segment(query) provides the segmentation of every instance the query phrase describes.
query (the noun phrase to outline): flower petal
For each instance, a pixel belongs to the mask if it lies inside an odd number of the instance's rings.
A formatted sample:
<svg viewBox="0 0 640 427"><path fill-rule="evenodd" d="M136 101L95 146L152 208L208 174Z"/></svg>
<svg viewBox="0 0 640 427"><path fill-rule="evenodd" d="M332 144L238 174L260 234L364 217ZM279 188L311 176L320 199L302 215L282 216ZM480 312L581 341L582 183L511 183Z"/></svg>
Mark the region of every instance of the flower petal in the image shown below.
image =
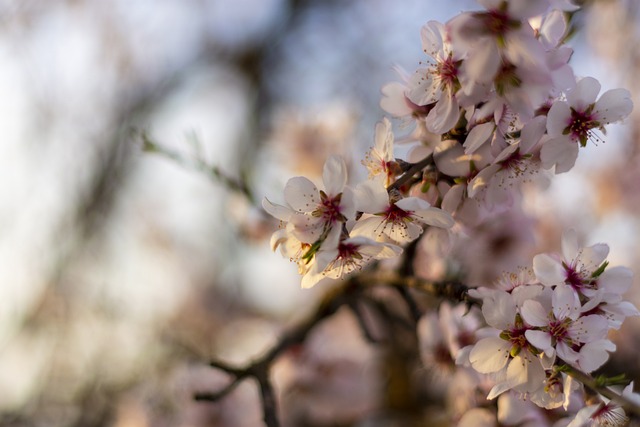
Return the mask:
<svg viewBox="0 0 640 427"><path fill-rule="evenodd" d="M488 337L477 342L469 354L469 358L473 368L480 373L491 373L496 372L505 367L509 359L509 351L512 344L498 337Z"/></svg>
<svg viewBox="0 0 640 427"><path fill-rule="evenodd" d="M290 179L285 186L284 193L285 201L295 210L299 212L311 212L316 209L320 202L318 190L316 186L307 177L295 177Z"/></svg>
<svg viewBox="0 0 640 427"><path fill-rule="evenodd" d="M331 197L335 197L343 191L347 181L347 167L341 156L333 155L326 160L323 170L323 181L325 188L325 192Z"/></svg>
<svg viewBox="0 0 640 427"><path fill-rule="evenodd" d="M533 269L537 279L546 286L555 286L565 282L565 271L560 262L546 254L539 254L534 257L533 262Z"/></svg>

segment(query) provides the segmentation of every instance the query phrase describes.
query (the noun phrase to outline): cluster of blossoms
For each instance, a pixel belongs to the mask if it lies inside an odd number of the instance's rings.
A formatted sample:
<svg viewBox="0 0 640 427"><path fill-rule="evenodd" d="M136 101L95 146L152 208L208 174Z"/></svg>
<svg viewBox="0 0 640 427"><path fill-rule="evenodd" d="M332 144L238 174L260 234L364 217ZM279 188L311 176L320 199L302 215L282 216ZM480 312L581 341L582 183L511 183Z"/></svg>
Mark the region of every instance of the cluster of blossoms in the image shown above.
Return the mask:
<svg viewBox="0 0 640 427"><path fill-rule="evenodd" d="M605 243L581 248L572 229L564 234L562 242L562 256L539 254L533 259L533 269L523 269L517 274L505 275L498 288L476 288L469 293L482 300L482 314L490 328L483 332L484 337L468 348L458 363L469 365L479 373L490 374L494 382L487 398L492 399L508 390L513 390L528 400L543 408L550 409L562 406L566 409L578 385L565 373L568 366L589 374L602 366L616 347L607 337L609 330L619 328L626 317L640 315L635 306L621 297L632 285L632 272L626 267L608 267L607 257L609 249ZM620 408L610 404L611 410Z"/></svg>
<svg viewBox="0 0 640 427"><path fill-rule="evenodd" d="M547 426L551 427L608 426L622 426L629 422L621 403L597 394L585 398L584 386L570 374L577 371L587 374L601 367L616 347L608 337L609 331L619 329L625 318L640 315L636 307L622 297L632 284L632 273L627 267L610 267L606 258L610 249L604 243L582 248L578 245L576 233L571 229L562 236L562 255L541 254L534 257L533 267L521 268L515 273L504 274L495 287L480 287L469 291L470 295L482 302L481 312L474 306L441 304L438 313L427 313L421 318L418 329L422 362L436 373L443 372L446 401L451 417L461 426ZM640 404L640 395L633 392L633 383L617 393L636 405ZM477 394L496 401L496 406L488 406ZM549 411L562 407L569 415L556 412L551 415Z"/></svg>
<svg viewBox="0 0 640 427"><path fill-rule="evenodd" d="M485 10L460 14L445 24L430 20L422 29L422 45L429 61L403 83L392 83L384 87L381 105L393 117L415 123L415 130L407 139L421 142L409 155L413 163L394 158L394 137L389 119L385 119L376 125L374 146L363 161L369 172L369 180L352 187L347 186L347 167L342 159L333 156L326 162L323 173L324 190L320 190L307 178L295 177L285 187L285 205L276 205L265 199L263 205L267 212L281 220L284 227L272 238L272 248L279 247L283 255L298 263L304 287L312 286L325 277L337 279L373 260L394 257L401 253L400 246L416 239L427 225L450 229L454 222L471 227L510 207L517 196L516 186L537 176L539 171L550 168L561 174L574 166L579 150L590 140L597 140L607 124L622 120L631 112L633 105L626 89L609 90L598 97L600 85L596 79L588 77L577 79L568 63L573 50L562 43L568 27L565 12L577 9L567 1L535 0L481 0Z"/></svg>
<svg viewBox="0 0 640 427"><path fill-rule="evenodd" d="M600 82L590 77L576 78L569 62L573 50L563 44L568 28L567 16L578 8L567 0L478 0L485 10L462 13L444 24L430 20L422 29L422 47L429 59L412 75L403 75L403 81L383 86L382 109L414 130L396 141L389 118L376 124L374 145L361 163L369 170L367 180L348 186L347 166L342 158L333 155L324 163L322 190L306 177L291 178L284 188L284 205L263 201L264 210L281 221L281 228L272 235L271 246L298 265L303 287L311 287L323 280L341 278L377 260L398 257L407 243L417 240L428 226L443 230L441 236L471 229L512 207L518 199L518 186L537 177L568 172L574 165L580 150L590 141L600 141L607 125L625 119L634 106L626 89L609 90L600 95ZM540 254L533 259L533 266L505 276L497 288L476 288L470 294L482 302L482 312L463 321L452 321L455 310L446 308L446 319L439 328L437 318L423 321L426 348L449 348L445 362L468 375L490 374L489 399L498 398L504 409L500 425L546 425L536 416L538 408L568 408L582 386L566 373L573 368L587 374L601 367L615 348L607 332L619 328L626 317L640 315L637 309L621 297L633 282L630 270L624 267L608 268L606 244L579 248L575 232L564 233L562 256ZM624 411L615 403L602 398L596 405L586 405L576 416L560 425L580 426L595 420L624 420ZM394 142L416 142L406 161L394 157ZM460 417L460 425L484 425L485 409L479 408L473 417ZM425 364L442 363L442 352L425 352ZM515 409L513 395L526 399L532 412ZM623 394L634 401L640 400L628 387ZM476 331L480 319L490 327Z"/></svg>

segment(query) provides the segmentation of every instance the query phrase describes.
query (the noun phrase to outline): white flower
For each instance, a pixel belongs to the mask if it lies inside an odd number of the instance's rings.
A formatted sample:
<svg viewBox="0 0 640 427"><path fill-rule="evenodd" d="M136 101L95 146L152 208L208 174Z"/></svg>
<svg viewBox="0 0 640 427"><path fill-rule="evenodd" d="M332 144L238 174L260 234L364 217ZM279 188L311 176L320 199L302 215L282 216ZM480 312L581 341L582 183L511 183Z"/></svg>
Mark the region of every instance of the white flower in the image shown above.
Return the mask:
<svg viewBox="0 0 640 427"><path fill-rule="evenodd" d="M581 316L581 305L577 294L568 285L560 285L555 288L552 295L551 308L543 306L544 301L530 300L524 302L521 312L523 318L527 323L541 329L531 329L525 332L525 336L530 343L550 356L556 354L566 362L577 366L579 359L590 367L596 364L600 360L608 358L608 354L584 353L583 359L573 348L580 348L584 344L604 339L608 329L608 322L603 316L595 315ZM590 357L592 360L585 360L584 357ZM604 348L600 348L600 352L606 351Z"/></svg>
<svg viewBox="0 0 640 427"><path fill-rule="evenodd" d="M363 236L357 236L344 238L341 232L332 232L325 242L315 255L315 264L304 276L301 284L303 288L310 288L325 278L332 279L340 279L354 271L360 270L374 259L383 259L396 257L402 252L401 248L395 245L375 241Z"/></svg>
<svg viewBox="0 0 640 427"><path fill-rule="evenodd" d="M391 200L385 188L379 180L367 181L357 186L356 191L356 203L358 211L371 214L358 220L351 233L361 235L370 236L377 240L387 238L394 242L405 243L415 240L423 231L421 224L425 224L442 228L449 228L453 226L454 221L450 214L438 208L433 207L426 201L416 197L409 197L394 201Z"/></svg>
<svg viewBox="0 0 640 427"><path fill-rule="evenodd" d="M459 107L455 94L460 86L457 78L459 65L464 54L458 50L454 51L448 40L444 25L436 21L429 21L421 30L423 51L435 61L426 68L419 68L408 84L407 98L414 103L421 106L435 104L429 112L426 118L427 129L431 132L438 134L446 133L456 125L460 114Z"/></svg>
<svg viewBox="0 0 640 427"><path fill-rule="evenodd" d="M497 383L491 390L487 398L492 399L509 389L513 389L521 393L532 392L540 388L545 378L545 373L541 362L526 338L525 332L533 327L526 324L518 312L518 305L523 301L517 301L512 294L501 291L496 291L483 299L482 312L488 324L501 332L499 337L488 337L477 342L469 354L469 360L473 368L480 373L493 374Z"/></svg>
<svg viewBox="0 0 640 427"><path fill-rule="evenodd" d="M558 259L546 254L536 255L533 260L533 268L538 281L547 286L554 286L566 283L579 293L584 293L597 286L597 282L593 275L603 264L609 252L609 246L601 243L586 247L579 247L577 240L577 236L574 230L567 230L562 237L562 245L563 259Z"/></svg>
<svg viewBox="0 0 640 427"><path fill-rule="evenodd" d="M491 206L508 205L512 204L513 196L511 190L513 186L530 178L538 172L540 162L536 155L538 150L538 144L544 132L545 120L544 116L539 116L522 127L520 139L506 146L498 155L491 164L481 170L468 185L468 192L471 198L481 189L486 189L485 201Z"/></svg>
<svg viewBox="0 0 640 427"><path fill-rule="evenodd" d="M543 46L535 39L533 30L526 19L539 15L548 9L548 0L483 0L479 2L486 8L487 12L471 12L463 13L452 19L447 25L451 29L453 44L457 47L459 43L469 51L469 57L465 61L463 69L472 82L489 83L493 81L505 59L516 67L533 68L544 72L546 68Z"/></svg>
<svg viewBox="0 0 640 427"><path fill-rule="evenodd" d="M601 398L605 401L593 405L589 405L579 410L575 417L566 427L585 427L596 426L619 427L626 426L628 422L628 418L622 408L616 404L603 397Z"/></svg>
<svg viewBox="0 0 640 427"><path fill-rule="evenodd" d="M268 213L284 222L291 222L294 226L290 231L301 241L307 243L314 243L319 239L324 238L330 229L339 223L343 223L355 215L355 208L352 190L346 186L347 178L347 169L343 159L338 156L331 156L326 161L323 171L323 181L325 190L319 190L307 177L292 177L287 183L284 190L284 196L287 206L283 206L271 203L267 198L263 202L263 207Z"/></svg>
<svg viewBox="0 0 640 427"><path fill-rule="evenodd" d="M555 165L555 173L562 173L571 169L575 163L578 153L579 147L584 147L589 139L594 136L593 131L597 129L604 133L604 126L608 124L622 120L629 115L633 108L629 92L625 89L615 89L605 92L596 100L597 95L600 91L600 84L595 78L587 77L578 81L575 88L567 92L567 100L554 102L547 115L547 131L550 139L543 144L541 151L541 159L544 168L549 169Z"/></svg>
<svg viewBox="0 0 640 427"><path fill-rule="evenodd" d="M369 172L369 180L381 175L384 177L384 186L388 187L391 183L396 173L395 167L396 163L393 155L394 141L394 135L393 135L390 121L385 117L381 122L377 123L375 130L375 144L367 154L362 162Z"/></svg>

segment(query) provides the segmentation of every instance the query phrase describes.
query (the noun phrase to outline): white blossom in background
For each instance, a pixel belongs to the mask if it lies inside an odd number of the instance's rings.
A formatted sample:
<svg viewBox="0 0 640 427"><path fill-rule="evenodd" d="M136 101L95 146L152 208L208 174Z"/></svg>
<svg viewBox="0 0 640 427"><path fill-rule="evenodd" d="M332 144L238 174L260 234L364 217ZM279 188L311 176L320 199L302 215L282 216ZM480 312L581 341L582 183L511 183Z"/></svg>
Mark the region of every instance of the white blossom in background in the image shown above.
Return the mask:
<svg viewBox="0 0 640 427"><path fill-rule="evenodd" d="M596 99L600 89L600 84L595 78L585 77L577 82L576 88L566 92L566 101L560 100L553 103L548 113L547 130L550 139L542 146L541 159L544 167L548 169L555 165L555 173L561 173L566 172L572 168L577 158L579 147L585 147L589 139L601 140L594 133L595 129L605 133L604 125L620 121L629 115L633 108L630 92L625 89L614 89L606 92Z"/></svg>

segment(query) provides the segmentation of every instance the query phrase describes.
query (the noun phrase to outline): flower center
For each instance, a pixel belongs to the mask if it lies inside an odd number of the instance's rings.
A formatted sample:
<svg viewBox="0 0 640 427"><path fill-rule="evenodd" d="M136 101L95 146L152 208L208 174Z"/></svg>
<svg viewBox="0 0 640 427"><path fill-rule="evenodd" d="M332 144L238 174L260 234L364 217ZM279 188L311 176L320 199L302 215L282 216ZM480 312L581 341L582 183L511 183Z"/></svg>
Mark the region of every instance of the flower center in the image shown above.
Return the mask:
<svg viewBox="0 0 640 427"><path fill-rule="evenodd" d="M314 216L320 217L328 224L332 224L339 221L346 221L346 219L341 213L341 209L340 205L341 201L342 193L332 198L322 191L320 191L321 202L318 208L313 213Z"/></svg>
<svg viewBox="0 0 640 427"><path fill-rule="evenodd" d="M572 288L578 291L584 287L584 283L580 275L574 268L570 267L566 267L566 274L565 283L569 284Z"/></svg>
<svg viewBox="0 0 640 427"><path fill-rule="evenodd" d="M458 69L456 62L452 58L450 54L444 61L438 62L436 68L439 79L443 87L453 87L457 81Z"/></svg>
<svg viewBox="0 0 640 427"><path fill-rule="evenodd" d="M599 125L593 118L592 114L587 111L577 111L572 108L571 111L571 118L568 125L565 129L565 134L570 134L573 139L579 141L581 146L586 146L586 143L589 137L589 131Z"/></svg>
<svg viewBox="0 0 640 427"><path fill-rule="evenodd" d="M410 216L411 212L406 211L401 209L402 208L397 207L395 203L392 203L387 209L385 213L385 217L387 222L396 223L402 223L406 221L411 220Z"/></svg>
<svg viewBox="0 0 640 427"><path fill-rule="evenodd" d="M567 335L568 323L565 318L564 322L556 320L549 323L549 333L558 341L564 341Z"/></svg>

